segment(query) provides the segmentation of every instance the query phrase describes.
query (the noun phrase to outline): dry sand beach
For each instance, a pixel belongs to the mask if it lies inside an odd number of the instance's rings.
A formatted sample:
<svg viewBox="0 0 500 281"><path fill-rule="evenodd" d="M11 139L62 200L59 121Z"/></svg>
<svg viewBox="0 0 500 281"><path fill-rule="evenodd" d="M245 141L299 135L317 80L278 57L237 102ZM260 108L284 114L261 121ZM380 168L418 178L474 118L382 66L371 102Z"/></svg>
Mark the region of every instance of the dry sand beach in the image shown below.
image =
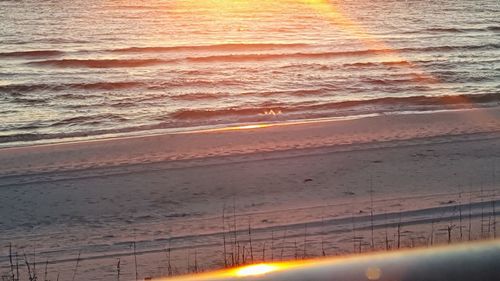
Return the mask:
<svg viewBox="0 0 500 281"><path fill-rule="evenodd" d="M290 259L428 245L496 237L496 206L500 206L498 190L500 166L500 107L477 109L370 116L351 120L329 120L205 131L7 148L0 149L0 242L3 248L0 258L0 273L10 273L8 247L12 243L13 252L37 262L38 274L42 275L46 262L49 279L55 280L59 273L61 280L111 280L117 278L118 264L122 280L151 277L224 267L224 239L226 243L226 263L236 263Z"/></svg>

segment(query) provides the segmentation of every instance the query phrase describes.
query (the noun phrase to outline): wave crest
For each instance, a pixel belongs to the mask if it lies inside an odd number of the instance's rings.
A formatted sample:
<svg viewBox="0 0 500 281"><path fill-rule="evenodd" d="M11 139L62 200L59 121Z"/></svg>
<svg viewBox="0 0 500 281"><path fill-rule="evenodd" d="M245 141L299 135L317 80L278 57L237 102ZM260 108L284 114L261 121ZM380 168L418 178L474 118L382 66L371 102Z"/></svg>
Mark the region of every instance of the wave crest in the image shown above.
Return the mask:
<svg viewBox="0 0 500 281"><path fill-rule="evenodd" d="M122 68L141 67L152 66L164 63L164 60L156 59L106 59L102 60L98 59L64 59L60 60L51 60L35 61L28 63L33 65L48 66L55 66L65 68Z"/></svg>
<svg viewBox="0 0 500 281"><path fill-rule="evenodd" d="M133 47L117 49L110 50L110 52L119 53L152 53L167 52L190 51L255 51L262 50L285 49L292 49L305 47L309 46L306 44L296 43L288 44L266 43L262 43L260 44L256 43L254 44L227 44L209 45L187 46L156 47Z"/></svg>
<svg viewBox="0 0 500 281"><path fill-rule="evenodd" d="M340 57L363 56L371 56L409 52L445 52L475 50L495 50L500 48L500 44L486 44L482 45L469 45L451 46L451 45L416 48L384 49L373 49L346 51L338 51L316 52L309 53L305 52L285 53L233 54L229 54L202 56L197 56L166 60L160 59L69 59L36 61L28 62L28 64L44 66L53 66L67 68L123 68L142 67L173 63L189 62L198 63L225 62L253 62L288 59L322 59ZM406 63L402 60L401 64Z"/></svg>
<svg viewBox="0 0 500 281"><path fill-rule="evenodd" d="M142 86L144 83L140 82L127 81L123 82L107 82L85 83L72 83L56 85L52 84L13 84L0 86L0 93L24 93L40 91L62 91L70 89L89 90L109 90L126 89L138 87Z"/></svg>
<svg viewBox="0 0 500 281"><path fill-rule="evenodd" d="M63 55L65 53L64 52L56 50L37 50L33 51L26 51L6 52L0 52L0 57L15 58L30 57L28 58L42 57L46 57Z"/></svg>

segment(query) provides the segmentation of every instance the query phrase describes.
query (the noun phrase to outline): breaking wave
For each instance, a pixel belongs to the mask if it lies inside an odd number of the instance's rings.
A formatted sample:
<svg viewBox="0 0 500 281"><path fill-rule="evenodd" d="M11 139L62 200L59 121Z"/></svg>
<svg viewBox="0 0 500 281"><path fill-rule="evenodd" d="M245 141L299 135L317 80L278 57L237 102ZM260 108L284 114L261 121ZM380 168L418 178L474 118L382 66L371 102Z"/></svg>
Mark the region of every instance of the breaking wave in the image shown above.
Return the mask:
<svg viewBox="0 0 500 281"><path fill-rule="evenodd" d="M122 124L114 129L103 129L84 132L80 131L53 133L20 133L12 135L0 136L0 143L40 140L90 136L107 134L126 133L159 129L187 127L191 126L225 124L243 122L287 120L286 116L291 116L299 118L316 118L334 116L344 116L348 113L353 114L382 113L403 110L428 110L466 108L474 106L492 106L500 103L500 93L448 96L435 96L389 97L366 100L356 100L326 103L316 103L306 102L294 104L277 103L267 102L252 106L214 109L180 109L166 116L158 116L153 123L147 125L131 126L126 126L126 123L131 120L117 114L103 114L87 116L79 116L65 119L49 124L40 124L40 127L70 127L84 124L92 126L106 122ZM37 125L32 125L36 130Z"/></svg>
<svg viewBox="0 0 500 281"><path fill-rule="evenodd" d="M401 106L404 108L411 108L411 106L421 106L423 110L430 106L437 106L441 108L445 108L449 106L453 107L461 105L466 106L496 102L500 102L500 93L493 93L489 94L462 95L450 96L438 96L434 97L428 96L396 97L388 97L375 99L346 101L316 104L300 104L293 106L285 104L263 104L250 107L211 109L182 109L170 114L173 119L206 119L233 116L248 116L265 114L265 110L273 110L273 112L291 113L296 112L308 112L313 113L317 111L332 110L359 107L370 105L376 105L379 110L384 111L384 108L391 108L395 106Z"/></svg>

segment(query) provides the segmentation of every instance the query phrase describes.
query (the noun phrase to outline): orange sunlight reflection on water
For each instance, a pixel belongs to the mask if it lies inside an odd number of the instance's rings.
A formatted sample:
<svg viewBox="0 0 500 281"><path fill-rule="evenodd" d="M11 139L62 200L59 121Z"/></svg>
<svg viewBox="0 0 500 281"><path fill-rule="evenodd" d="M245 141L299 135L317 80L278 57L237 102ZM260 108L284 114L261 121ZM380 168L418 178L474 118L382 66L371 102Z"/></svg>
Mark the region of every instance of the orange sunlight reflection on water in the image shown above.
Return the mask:
<svg viewBox="0 0 500 281"><path fill-rule="evenodd" d="M415 81L423 83L435 83L439 82L439 79L421 69L400 55L400 53L384 42L371 35L369 31L365 29L359 24L351 20L348 16L343 14L333 3L328 0L297 0L307 5L333 24L340 27L343 31L356 36L362 44L368 47L369 49L380 50L379 54L384 60L405 62L396 66L409 69L417 73ZM454 105L458 103L465 104L473 104L467 97L463 96L458 93L443 89L451 99L443 100L444 104Z"/></svg>
<svg viewBox="0 0 500 281"><path fill-rule="evenodd" d="M268 13L274 11L272 15L267 15L277 19L289 12L276 10L276 6L282 9L296 9L297 6L306 12L315 14L320 18L334 26L344 33L351 35L369 50L374 50L381 60L400 63L393 66L411 70L415 74L414 81L421 83L438 83L439 79L420 68L403 56L396 50L382 40L371 34L371 32L360 23L353 20L349 14L336 3L328 0L275 0L271 1L253 0L209 0L205 1L179 1L174 8L184 10L191 10L196 13L196 18L207 19L203 24L220 27L228 30L224 37L219 38L215 37L213 41L220 44L227 43L257 43L245 37L245 29L250 28L254 25L260 23L252 21L252 17L259 18L260 13ZM467 98L445 89L442 91L449 91L448 96L454 96L453 100L443 100L444 105L457 103L468 104L472 103ZM276 114L271 110L262 114L273 115ZM240 129L250 129L263 127L243 127ZM281 43L278 38L276 43ZM286 21L285 17L281 20Z"/></svg>

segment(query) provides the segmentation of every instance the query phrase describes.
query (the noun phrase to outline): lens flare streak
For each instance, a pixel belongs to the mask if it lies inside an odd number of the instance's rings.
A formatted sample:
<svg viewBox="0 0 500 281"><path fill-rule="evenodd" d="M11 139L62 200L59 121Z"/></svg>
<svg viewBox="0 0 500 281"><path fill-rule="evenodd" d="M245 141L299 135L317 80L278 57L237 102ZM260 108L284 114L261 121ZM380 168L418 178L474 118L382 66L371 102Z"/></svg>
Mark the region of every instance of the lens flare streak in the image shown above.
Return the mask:
<svg viewBox="0 0 500 281"><path fill-rule="evenodd" d="M239 277L256 276L262 275L273 272L279 269L278 265L260 264L258 265L254 265L246 267L244 267L236 271L235 275Z"/></svg>

